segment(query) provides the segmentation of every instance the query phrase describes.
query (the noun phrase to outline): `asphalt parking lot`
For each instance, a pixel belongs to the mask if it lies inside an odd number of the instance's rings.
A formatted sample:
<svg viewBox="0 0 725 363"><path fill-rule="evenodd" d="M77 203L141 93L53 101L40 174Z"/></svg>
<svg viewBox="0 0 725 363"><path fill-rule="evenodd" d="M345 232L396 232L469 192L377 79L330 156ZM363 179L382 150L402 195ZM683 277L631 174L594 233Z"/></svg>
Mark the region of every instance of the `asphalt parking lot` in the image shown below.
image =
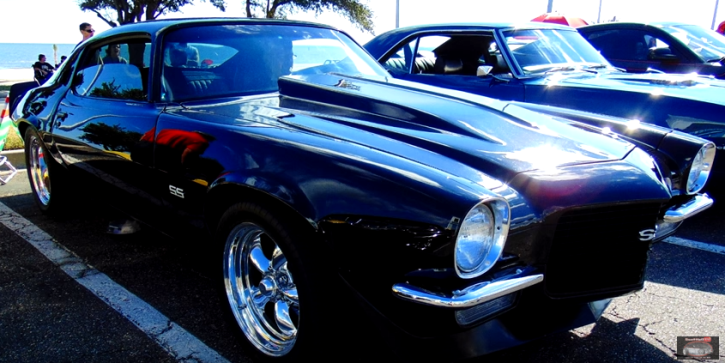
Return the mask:
<svg viewBox="0 0 725 363"><path fill-rule="evenodd" d="M105 234L108 222L118 216L94 200L79 200L77 212L56 219L41 215L33 203L25 174L21 173L8 184L0 187L0 362L251 362L237 339L236 327L222 319L223 309L215 264L205 260L190 246L149 229L126 237ZM615 299L597 324L551 335L543 339L470 362L670 362L675 359L677 336L725 336L725 223L725 202L687 221L670 242L659 243L652 249L645 290ZM350 354L360 361L370 361L378 350L374 343L366 344ZM720 361L724 361L725 353L720 346ZM683 246L692 242L701 249Z"/></svg>

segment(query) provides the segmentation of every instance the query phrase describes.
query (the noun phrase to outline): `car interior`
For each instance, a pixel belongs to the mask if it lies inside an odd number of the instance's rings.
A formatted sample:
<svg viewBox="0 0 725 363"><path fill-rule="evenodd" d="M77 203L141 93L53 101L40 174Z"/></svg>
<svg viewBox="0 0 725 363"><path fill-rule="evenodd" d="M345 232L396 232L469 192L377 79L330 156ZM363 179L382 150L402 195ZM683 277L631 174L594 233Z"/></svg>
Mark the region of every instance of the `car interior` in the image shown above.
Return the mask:
<svg viewBox="0 0 725 363"><path fill-rule="evenodd" d="M495 42L492 36L468 35L456 35L452 36L446 36L447 40L429 52L418 51L412 66L412 73L417 74L452 75L461 75L476 76L478 67L487 65L492 67L490 74L508 74L510 70ZM394 53L385 63L386 68L408 71L406 59L411 51L403 49L405 58L401 57L401 52Z"/></svg>

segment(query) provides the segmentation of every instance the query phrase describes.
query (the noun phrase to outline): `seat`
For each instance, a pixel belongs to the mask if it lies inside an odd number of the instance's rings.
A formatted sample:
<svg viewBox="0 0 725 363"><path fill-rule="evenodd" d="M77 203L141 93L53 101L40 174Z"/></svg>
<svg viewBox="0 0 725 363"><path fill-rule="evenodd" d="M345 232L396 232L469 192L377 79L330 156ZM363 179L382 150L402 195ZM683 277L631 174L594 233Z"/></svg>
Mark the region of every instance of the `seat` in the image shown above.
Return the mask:
<svg viewBox="0 0 725 363"><path fill-rule="evenodd" d="M510 73L511 71L508 65L503 57L500 53L496 54L495 53L495 57L496 63L492 66L494 67L492 73L495 74L503 74Z"/></svg>
<svg viewBox="0 0 725 363"><path fill-rule="evenodd" d="M9 97L6 97L5 105L0 115L0 151L2 151L6 142L8 134L13 127L11 120L8 116L9 104ZM8 161L6 156L0 156L0 165L2 174L0 174L0 185L3 185L9 182L17 173L17 169ZM8 174L5 169L9 170Z"/></svg>
<svg viewBox="0 0 725 363"><path fill-rule="evenodd" d="M425 57L416 57L414 67L414 73L418 73L429 74L434 72L435 64L435 60L431 58Z"/></svg>
<svg viewBox="0 0 725 363"><path fill-rule="evenodd" d="M434 74L458 74L462 72L463 68L463 63L461 59L457 58L451 58L444 56L437 56L434 66Z"/></svg>
<svg viewBox="0 0 725 363"><path fill-rule="evenodd" d="M205 71L193 69L169 67L164 67L164 73L163 77L170 93L175 101L212 97L223 94L228 93L230 89L222 76L218 75L211 71Z"/></svg>

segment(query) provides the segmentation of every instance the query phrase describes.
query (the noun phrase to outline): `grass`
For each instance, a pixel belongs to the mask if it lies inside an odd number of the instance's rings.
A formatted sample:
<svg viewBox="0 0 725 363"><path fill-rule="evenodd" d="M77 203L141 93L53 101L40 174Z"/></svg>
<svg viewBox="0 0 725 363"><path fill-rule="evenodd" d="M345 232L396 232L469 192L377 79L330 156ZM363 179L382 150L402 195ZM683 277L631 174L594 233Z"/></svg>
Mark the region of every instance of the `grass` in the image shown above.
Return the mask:
<svg viewBox="0 0 725 363"><path fill-rule="evenodd" d="M0 85L0 91L9 91L11 86L12 85Z"/></svg>
<svg viewBox="0 0 725 363"><path fill-rule="evenodd" d="M24 143L23 141L15 130L11 130L8 134L5 145L3 149L4 150L12 150L23 149L24 147Z"/></svg>

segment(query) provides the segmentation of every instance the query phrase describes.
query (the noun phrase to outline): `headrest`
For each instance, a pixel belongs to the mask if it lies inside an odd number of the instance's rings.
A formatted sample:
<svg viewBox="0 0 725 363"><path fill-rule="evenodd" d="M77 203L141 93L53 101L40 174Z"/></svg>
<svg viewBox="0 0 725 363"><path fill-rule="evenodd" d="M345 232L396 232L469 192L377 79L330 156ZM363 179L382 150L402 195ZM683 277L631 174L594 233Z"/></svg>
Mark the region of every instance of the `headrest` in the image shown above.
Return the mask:
<svg viewBox="0 0 725 363"><path fill-rule="evenodd" d="M435 73L440 74L446 74L460 72L463 68L463 63L461 59L454 58L438 57L436 60L434 68Z"/></svg>

